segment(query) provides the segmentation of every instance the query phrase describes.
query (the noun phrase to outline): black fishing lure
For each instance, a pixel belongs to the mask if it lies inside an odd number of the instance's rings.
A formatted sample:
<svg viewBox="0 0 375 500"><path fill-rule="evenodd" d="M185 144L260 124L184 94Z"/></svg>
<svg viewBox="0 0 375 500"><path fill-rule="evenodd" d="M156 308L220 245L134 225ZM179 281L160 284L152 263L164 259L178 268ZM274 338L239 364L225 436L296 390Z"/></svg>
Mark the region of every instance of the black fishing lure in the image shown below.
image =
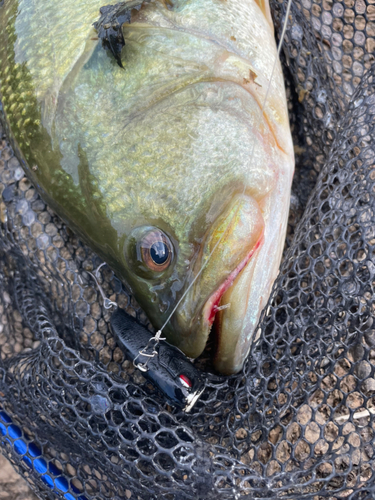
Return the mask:
<svg viewBox="0 0 375 500"><path fill-rule="evenodd" d="M119 346L133 362L137 362L136 366L142 370L143 374L163 392L170 403L183 408L184 412L189 412L203 392L205 385L204 379L201 374L180 350L164 341L155 343L149 355L145 346L150 345L150 332L120 308L117 308L111 316L111 327Z"/></svg>

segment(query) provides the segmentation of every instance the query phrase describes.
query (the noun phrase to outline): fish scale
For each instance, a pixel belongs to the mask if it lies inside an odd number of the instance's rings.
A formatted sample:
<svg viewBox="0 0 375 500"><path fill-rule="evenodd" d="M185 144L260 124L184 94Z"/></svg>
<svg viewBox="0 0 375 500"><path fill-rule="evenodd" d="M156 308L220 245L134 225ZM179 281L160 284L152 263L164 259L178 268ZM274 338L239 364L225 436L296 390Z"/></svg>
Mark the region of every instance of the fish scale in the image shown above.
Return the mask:
<svg viewBox="0 0 375 500"><path fill-rule="evenodd" d="M54 92L57 98L61 85L82 53L88 36L92 30L91 23L98 16L98 12L103 3L98 0L77 2L73 9L70 1L62 0L57 10L54 2L23 1L18 3L18 13L15 24L15 30L17 34L17 40L14 47L17 54L15 62L19 64L25 63L32 77L37 99L42 102L47 93Z"/></svg>

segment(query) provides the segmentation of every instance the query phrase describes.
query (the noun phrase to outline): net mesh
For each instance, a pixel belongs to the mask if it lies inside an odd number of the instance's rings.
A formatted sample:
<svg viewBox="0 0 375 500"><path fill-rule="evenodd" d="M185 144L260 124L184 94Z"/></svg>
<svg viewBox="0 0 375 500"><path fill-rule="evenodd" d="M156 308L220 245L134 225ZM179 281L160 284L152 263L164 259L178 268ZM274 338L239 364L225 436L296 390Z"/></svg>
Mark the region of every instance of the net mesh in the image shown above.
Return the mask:
<svg viewBox="0 0 375 500"><path fill-rule="evenodd" d="M205 391L189 416L171 407L124 357L109 328L109 314L89 273L101 263L97 256L80 242L39 197L14 156L5 136L0 144L0 181L1 199L0 290L0 439L2 450L41 498L181 499L281 498L286 499L371 499L375 494L373 465L375 418L375 334L374 319L375 231L375 154L372 139L375 135L375 82L374 78L375 6L371 1L294 0L284 44L283 62L297 161L286 249L280 273L262 318L245 369L237 376L222 378L207 373ZM147 318L108 267L103 267L101 284L105 294L147 326ZM275 0L270 2L277 34L281 30L286 5Z"/></svg>

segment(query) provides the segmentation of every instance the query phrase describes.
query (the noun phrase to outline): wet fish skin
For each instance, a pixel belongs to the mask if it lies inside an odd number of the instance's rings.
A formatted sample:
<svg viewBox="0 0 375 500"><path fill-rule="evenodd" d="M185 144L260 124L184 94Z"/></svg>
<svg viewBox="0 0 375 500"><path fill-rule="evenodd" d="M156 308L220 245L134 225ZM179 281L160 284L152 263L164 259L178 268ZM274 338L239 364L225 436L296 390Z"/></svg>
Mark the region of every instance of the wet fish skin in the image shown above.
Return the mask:
<svg viewBox="0 0 375 500"><path fill-rule="evenodd" d="M171 10L158 0L143 7L124 28L125 45L121 57L124 69L101 47L92 25L98 18L102 1L62 0L57 10L52 0L40 4L30 0L7 0L0 12L0 23L7 28L0 35L0 90L6 119L29 176L51 206L127 283L156 328L160 327L202 266L223 232L225 237L165 330L169 340L194 358L202 352L211 328L207 304L223 283L254 249L254 255L221 300L232 305L217 315L222 328L215 363L217 369L225 373L237 372L243 364L256 323L278 269L285 233L293 164L293 154L281 70L277 67L262 122L259 115L276 53L268 9L248 0L177 0ZM168 236L173 246L173 262L164 273L153 273L134 259L133 249L139 235L148 228L158 228Z"/></svg>

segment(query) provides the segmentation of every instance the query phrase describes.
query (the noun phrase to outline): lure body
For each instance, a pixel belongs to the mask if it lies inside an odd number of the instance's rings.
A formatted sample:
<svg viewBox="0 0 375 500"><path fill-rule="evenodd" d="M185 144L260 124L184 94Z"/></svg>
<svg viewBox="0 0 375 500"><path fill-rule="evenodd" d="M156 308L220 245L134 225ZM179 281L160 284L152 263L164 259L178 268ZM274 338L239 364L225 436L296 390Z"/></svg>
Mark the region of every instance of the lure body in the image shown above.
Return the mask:
<svg viewBox="0 0 375 500"><path fill-rule="evenodd" d="M142 369L143 375L156 385L165 395L172 404L182 407L185 412L189 412L196 402L204 389L204 380L201 374L177 348L162 341L158 343L153 343L150 350L145 352L151 356L149 357L142 355L150 339L150 332L119 308L114 311L111 317L112 330L120 347L130 359ZM146 365L144 370L141 365ZM151 353L155 348L155 354Z"/></svg>
<svg viewBox="0 0 375 500"><path fill-rule="evenodd" d="M120 56L122 69L110 52L104 50L93 25L100 15L103 0L61 0L57 9L55 1L6 0L0 10L0 22L5 28L0 35L0 92L3 109L2 118L12 135L15 149L29 177L48 203L123 279L158 330L179 304L162 334L191 358L201 355L215 319L217 336L214 367L224 374L241 370L262 309L265 305L278 269L284 243L294 162L282 73L279 62L270 81L276 50L268 4L251 0L178 0L168 3L156 0L131 13L131 22L122 26L125 44ZM36 240L41 249L47 249L51 242L41 238ZM261 116L268 87L268 98Z"/></svg>

